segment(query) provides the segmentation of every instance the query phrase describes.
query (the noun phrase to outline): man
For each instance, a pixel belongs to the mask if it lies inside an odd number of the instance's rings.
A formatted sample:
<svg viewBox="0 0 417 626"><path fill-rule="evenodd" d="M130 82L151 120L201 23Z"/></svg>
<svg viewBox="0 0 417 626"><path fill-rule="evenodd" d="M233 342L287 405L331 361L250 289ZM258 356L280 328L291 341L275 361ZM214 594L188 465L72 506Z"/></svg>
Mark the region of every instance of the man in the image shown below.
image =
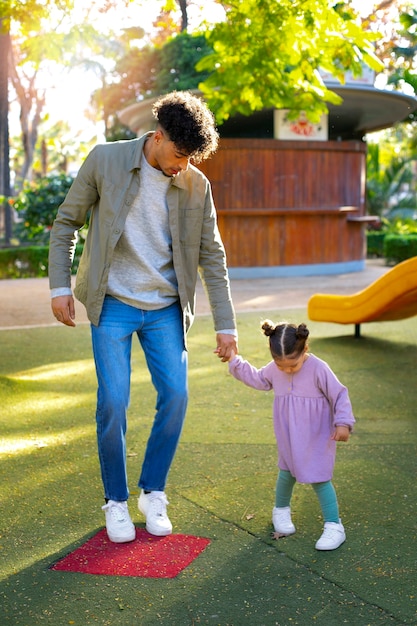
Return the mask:
<svg viewBox="0 0 417 626"><path fill-rule="evenodd" d="M235 315L232 303L224 249L219 233L209 180L189 161L201 162L217 150L218 136L212 114L200 99L187 92L174 92L158 99L152 109L157 122L156 130L137 139L96 146L87 157L58 213L51 232L49 270L53 315L64 325L75 326L75 312L70 273L76 234L90 214L89 228L77 276L75 295L85 306L91 325L93 351L98 382L96 418L98 450L106 503L103 507L109 540L120 543L134 540L136 535L127 506L128 494L125 440L130 389L130 363L132 335L137 333L157 395L156 411L138 483L141 491L137 507L145 515L147 532L161 537L173 531L166 509L165 485L182 429L188 399L186 333L194 318L196 280L199 272L210 302L216 333L216 354L226 362L232 351L237 351Z"/></svg>

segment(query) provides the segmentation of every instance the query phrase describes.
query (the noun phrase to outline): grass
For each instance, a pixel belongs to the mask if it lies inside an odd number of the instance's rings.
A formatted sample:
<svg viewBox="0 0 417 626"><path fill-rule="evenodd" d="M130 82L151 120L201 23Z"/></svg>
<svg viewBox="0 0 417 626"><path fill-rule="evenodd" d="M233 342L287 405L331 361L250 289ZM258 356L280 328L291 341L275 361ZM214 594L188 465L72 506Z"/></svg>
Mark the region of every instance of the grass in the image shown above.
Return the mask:
<svg viewBox="0 0 417 626"><path fill-rule="evenodd" d="M0 429L1 506L0 529L0 588L2 623L17 625L53 624L140 626L144 625L183 626L202 624L225 626L308 624L346 625L417 624L416 561L416 480L417 406L416 363L417 327L413 318L399 322L363 325L361 339L354 339L352 327L310 322L311 351L327 361L349 389L358 425L349 443L339 445L334 479L348 541L335 552L319 553L313 547L323 528L319 508L310 485L297 485L292 504L297 532L293 537L274 542L270 535L276 471L276 448L272 430L271 395L252 390L236 382L212 354L214 337L210 317L199 318L190 334L190 406L182 438L167 487L174 531L210 537L211 545L175 580L93 576L49 571L48 566L103 527L102 496L94 429L95 381L88 325L73 330L57 327L0 332ZM154 397L140 348L136 346L133 353L132 394L128 439L128 467L132 497L130 509L135 523L144 524L135 508L136 482L154 410ZM259 314L239 315L240 350L257 366L269 359L265 337L259 332ZM286 320L305 321L305 310L285 311ZM267 313L278 321L279 314Z"/></svg>

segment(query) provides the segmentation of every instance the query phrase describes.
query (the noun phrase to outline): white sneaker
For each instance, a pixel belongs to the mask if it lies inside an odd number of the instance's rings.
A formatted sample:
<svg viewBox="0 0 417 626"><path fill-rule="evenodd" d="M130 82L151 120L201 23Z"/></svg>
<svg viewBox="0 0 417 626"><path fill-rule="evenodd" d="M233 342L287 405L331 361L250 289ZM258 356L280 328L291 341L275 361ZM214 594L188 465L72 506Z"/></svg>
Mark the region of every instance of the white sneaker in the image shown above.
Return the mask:
<svg viewBox="0 0 417 626"><path fill-rule="evenodd" d="M336 549L346 540L346 536L344 528L340 520L339 519L339 523L329 522L324 523L324 530L320 538L317 542L315 546L316 550L332 550Z"/></svg>
<svg viewBox="0 0 417 626"><path fill-rule="evenodd" d="M167 515L166 507L169 503L166 496L165 492L161 491L152 491L146 495L142 489L138 502L138 509L142 512L146 519L146 530L151 534L157 536L166 536L172 533L172 525Z"/></svg>
<svg viewBox="0 0 417 626"><path fill-rule="evenodd" d="M274 507L272 514L272 520L275 532L283 536L287 536L295 533L296 529L293 523L292 523L290 506L286 507Z"/></svg>
<svg viewBox="0 0 417 626"><path fill-rule="evenodd" d="M107 534L110 541L117 543L132 542L136 537L136 530L133 524L128 511L127 502L119 502L110 500L101 508L105 513Z"/></svg>

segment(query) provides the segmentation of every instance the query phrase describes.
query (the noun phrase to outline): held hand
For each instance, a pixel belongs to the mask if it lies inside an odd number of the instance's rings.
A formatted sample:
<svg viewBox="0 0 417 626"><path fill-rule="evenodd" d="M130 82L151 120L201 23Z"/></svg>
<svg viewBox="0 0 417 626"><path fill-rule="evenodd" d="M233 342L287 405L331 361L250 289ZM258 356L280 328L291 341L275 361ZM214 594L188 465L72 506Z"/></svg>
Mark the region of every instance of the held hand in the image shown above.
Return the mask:
<svg viewBox="0 0 417 626"><path fill-rule="evenodd" d="M332 435L331 438L332 440L346 442L348 441L350 435L350 431L349 427L345 426L336 426L335 431Z"/></svg>
<svg viewBox="0 0 417 626"><path fill-rule="evenodd" d="M216 337L217 347L213 352L220 358L222 362L226 362L232 359L238 353L238 349L235 335L217 333Z"/></svg>
<svg viewBox="0 0 417 626"><path fill-rule="evenodd" d="M73 327L76 325L74 321L75 317L75 309L74 300L73 296L58 296L51 299L51 306L53 314L58 321L65 325Z"/></svg>

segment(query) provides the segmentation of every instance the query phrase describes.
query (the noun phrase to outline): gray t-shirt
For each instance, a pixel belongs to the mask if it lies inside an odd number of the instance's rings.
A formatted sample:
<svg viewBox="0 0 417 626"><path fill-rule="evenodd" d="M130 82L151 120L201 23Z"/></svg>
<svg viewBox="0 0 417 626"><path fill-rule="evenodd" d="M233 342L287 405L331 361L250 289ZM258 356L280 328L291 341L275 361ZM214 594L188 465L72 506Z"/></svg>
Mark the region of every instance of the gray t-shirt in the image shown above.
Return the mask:
<svg viewBox="0 0 417 626"><path fill-rule="evenodd" d="M112 296L130 305L147 310L155 310L168 306L178 300L178 292L177 281L173 265L172 243L169 225L168 207L166 200L167 191L172 179L150 165L143 153L141 162L139 191L126 219L124 230L116 246L110 268L107 293Z"/></svg>

